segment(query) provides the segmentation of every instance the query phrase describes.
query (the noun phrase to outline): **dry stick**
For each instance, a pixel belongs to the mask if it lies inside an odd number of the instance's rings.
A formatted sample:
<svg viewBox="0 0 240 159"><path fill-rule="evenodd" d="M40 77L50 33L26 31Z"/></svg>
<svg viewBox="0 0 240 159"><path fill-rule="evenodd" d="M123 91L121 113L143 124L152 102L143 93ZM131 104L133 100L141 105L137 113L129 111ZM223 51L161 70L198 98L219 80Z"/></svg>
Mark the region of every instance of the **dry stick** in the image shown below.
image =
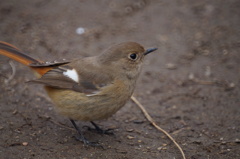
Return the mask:
<svg viewBox="0 0 240 159"><path fill-rule="evenodd" d="M180 151L182 155L183 159L186 159L185 155L182 149L176 141L171 137L169 133L168 133L156 124L152 118L148 113L141 103L133 96L130 98L134 101L133 102L137 104L140 109L141 109L145 116L153 126L162 132L176 145Z"/></svg>
<svg viewBox="0 0 240 159"><path fill-rule="evenodd" d="M12 73L10 77L9 78L5 80L5 83L7 83L11 81L14 77L16 73L16 68L13 62L11 61L9 61L9 63L12 69Z"/></svg>

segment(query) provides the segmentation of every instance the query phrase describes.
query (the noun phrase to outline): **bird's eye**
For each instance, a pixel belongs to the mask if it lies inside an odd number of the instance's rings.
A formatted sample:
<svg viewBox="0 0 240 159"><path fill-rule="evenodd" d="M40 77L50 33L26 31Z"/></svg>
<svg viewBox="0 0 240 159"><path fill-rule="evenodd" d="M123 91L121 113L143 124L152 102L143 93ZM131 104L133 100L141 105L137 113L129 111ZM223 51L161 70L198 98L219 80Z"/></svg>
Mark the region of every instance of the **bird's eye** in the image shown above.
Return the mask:
<svg viewBox="0 0 240 159"><path fill-rule="evenodd" d="M129 56L130 59L132 60L136 60L138 56L136 53L131 53Z"/></svg>

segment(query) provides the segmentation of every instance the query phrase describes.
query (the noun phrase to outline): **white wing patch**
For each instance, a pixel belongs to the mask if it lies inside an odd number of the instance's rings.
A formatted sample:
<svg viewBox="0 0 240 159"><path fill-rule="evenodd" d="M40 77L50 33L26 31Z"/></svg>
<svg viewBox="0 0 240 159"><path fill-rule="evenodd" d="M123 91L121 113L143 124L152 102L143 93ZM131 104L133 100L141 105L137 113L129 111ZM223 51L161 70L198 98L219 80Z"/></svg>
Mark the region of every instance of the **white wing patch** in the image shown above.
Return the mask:
<svg viewBox="0 0 240 159"><path fill-rule="evenodd" d="M74 69L70 70L69 68L67 71L63 72L63 75L69 78L70 78L76 82L79 82L79 79L77 71Z"/></svg>

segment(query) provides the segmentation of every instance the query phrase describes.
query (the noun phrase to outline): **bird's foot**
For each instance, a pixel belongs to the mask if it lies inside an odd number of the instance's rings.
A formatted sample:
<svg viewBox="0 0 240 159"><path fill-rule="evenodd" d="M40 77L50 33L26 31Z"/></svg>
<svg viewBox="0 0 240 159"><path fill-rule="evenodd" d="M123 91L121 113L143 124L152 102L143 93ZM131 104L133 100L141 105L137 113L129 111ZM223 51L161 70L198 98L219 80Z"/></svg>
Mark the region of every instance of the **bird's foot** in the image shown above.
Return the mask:
<svg viewBox="0 0 240 159"><path fill-rule="evenodd" d="M86 127L89 131L93 131L98 133L99 134L114 135L113 130L115 129L105 129L107 130L102 129L95 123L91 121L91 122L94 127L94 128L87 126L83 126Z"/></svg>

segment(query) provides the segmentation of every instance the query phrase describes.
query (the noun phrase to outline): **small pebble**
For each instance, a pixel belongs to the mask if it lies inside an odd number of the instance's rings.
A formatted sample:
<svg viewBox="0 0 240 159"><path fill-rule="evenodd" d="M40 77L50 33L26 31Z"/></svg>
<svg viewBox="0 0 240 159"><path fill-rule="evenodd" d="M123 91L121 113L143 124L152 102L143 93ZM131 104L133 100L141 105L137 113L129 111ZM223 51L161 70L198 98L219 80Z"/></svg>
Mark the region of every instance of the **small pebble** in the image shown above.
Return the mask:
<svg viewBox="0 0 240 159"><path fill-rule="evenodd" d="M130 139L134 139L135 137L128 135L127 138Z"/></svg>
<svg viewBox="0 0 240 159"><path fill-rule="evenodd" d="M81 27L80 27L76 29L76 33L80 35L85 33L85 29Z"/></svg>
<svg viewBox="0 0 240 159"><path fill-rule="evenodd" d="M23 146L27 146L28 144L28 142L23 142L22 144Z"/></svg>
<svg viewBox="0 0 240 159"><path fill-rule="evenodd" d="M162 146L167 146L167 144L162 144Z"/></svg>
<svg viewBox="0 0 240 159"><path fill-rule="evenodd" d="M234 83L230 83L229 86L230 88L234 88L235 86L235 84Z"/></svg>
<svg viewBox="0 0 240 159"><path fill-rule="evenodd" d="M190 81L191 80L194 80L195 78L194 74L192 73L190 73L188 77Z"/></svg>
<svg viewBox="0 0 240 159"><path fill-rule="evenodd" d="M18 113L19 112L15 109L12 113L14 115Z"/></svg>
<svg viewBox="0 0 240 159"><path fill-rule="evenodd" d="M240 139L236 138L238 139L235 139L236 144L237 143L240 143Z"/></svg>
<svg viewBox="0 0 240 159"><path fill-rule="evenodd" d="M135 130L133 129L126 129L127 132L133 132Z"/></svg>
<svg viewBox="0 0 240 159"><path fill-rule="evenodd" d="M169 64L166 64L166 68L169 69L171 69L172 70L177 68L175 64L171 63L167 63Z"/></svg>

